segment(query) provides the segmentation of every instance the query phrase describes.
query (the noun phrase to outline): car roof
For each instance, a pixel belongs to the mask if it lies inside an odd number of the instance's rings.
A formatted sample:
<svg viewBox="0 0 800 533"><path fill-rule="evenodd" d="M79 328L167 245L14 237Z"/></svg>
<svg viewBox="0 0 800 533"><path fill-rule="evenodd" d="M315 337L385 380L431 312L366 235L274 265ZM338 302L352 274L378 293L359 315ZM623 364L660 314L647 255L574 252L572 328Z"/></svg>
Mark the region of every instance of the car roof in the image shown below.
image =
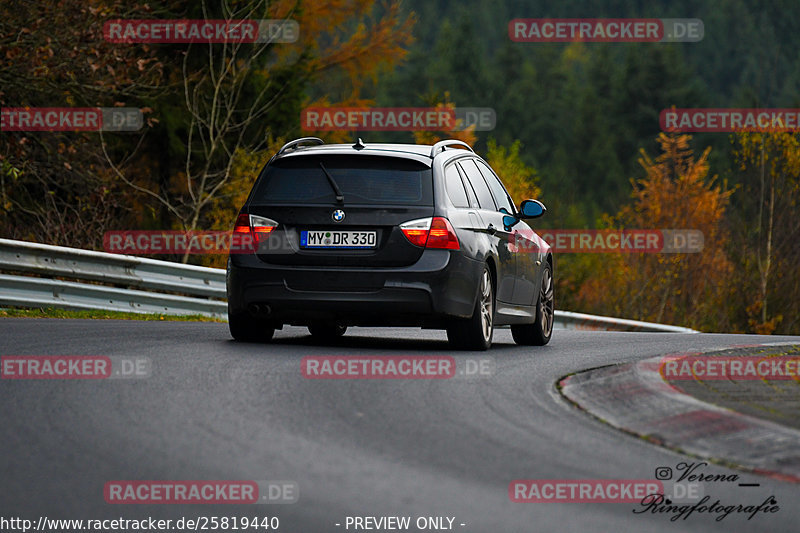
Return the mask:
<svg viewBox="0 0 800 533"><path fill-rule="evenodd" d="M389 157L397 157L415 160L424 164L428 167L432 166L433 161L430 156L433 145L386 143L364 143L362 148L358 148L353 144L327 144L312 146L303 146L277 155L274 160L292 157L315 154L338 155L365 155ZM468 153L473 152L457 147L452 147L440 153L450 153L455 150Z"/></svg>

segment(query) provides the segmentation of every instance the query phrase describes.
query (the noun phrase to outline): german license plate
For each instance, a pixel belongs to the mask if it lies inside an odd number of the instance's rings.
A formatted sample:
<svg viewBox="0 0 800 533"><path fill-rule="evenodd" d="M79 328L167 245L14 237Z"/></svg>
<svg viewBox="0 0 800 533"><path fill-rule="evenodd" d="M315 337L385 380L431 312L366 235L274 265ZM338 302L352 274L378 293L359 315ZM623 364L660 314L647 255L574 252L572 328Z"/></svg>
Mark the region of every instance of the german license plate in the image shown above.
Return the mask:
<svg viewBox="0 0 800 533"><path fill-rule="evenodd" d="M377 243L377 231L316 231L308 230L301 232L300 248L335 248L358 249L366 249L375 248Z"/></svg>

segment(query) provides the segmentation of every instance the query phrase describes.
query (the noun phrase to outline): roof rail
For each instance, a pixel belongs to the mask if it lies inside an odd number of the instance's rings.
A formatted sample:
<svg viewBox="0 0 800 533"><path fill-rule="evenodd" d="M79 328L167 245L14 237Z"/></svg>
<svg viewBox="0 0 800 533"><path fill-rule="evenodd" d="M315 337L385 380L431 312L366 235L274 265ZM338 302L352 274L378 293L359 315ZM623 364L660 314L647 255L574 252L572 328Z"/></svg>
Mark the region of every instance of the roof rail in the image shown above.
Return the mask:
<svg viewBox="0 0 800 533"><path fill-rule="evenodd" d="M474 151L467 143L457 140L449 139L451 140L443 140L438 142L434 144L431 150L430 157L432 159L440 152L444 151L447 146L457 146L464 147L474 153Z"/></svg>
<svg viewBox="0 0 800 533"><path fill-rule="evenodd" d="M315 137L303 137L289 142L282 146L275 156L280 155L290 149L300 147L300 145L307 143L312 143L317 145L324 144L324 142L322 139Z"/></svg>

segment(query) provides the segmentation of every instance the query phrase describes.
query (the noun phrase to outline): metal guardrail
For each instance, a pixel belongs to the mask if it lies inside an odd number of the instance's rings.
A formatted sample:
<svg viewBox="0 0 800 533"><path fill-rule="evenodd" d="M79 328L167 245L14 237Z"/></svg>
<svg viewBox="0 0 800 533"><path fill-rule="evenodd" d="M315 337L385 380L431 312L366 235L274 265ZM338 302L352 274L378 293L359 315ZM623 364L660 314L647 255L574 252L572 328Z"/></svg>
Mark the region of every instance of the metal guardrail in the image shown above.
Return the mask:
<svg viewBox="0 0 800 533"><path fill-rule="evenodd" d="M33 277L6 275L0 274L0 304L30 307L51 307L82 310L102 310L144 313L157 313L181 315L201 315L222 318L227 315L227 305L224 301L195 298L183 296L104 286Z"/></svg>
<svg viewBox="0 0 800 533"><path fill-rule="evenodd" d="M68 309L100 310L181 315L196 314L220 318L227 318L225 270L136 257L4 239L0 239L0 271L30 274L41 277L0 274L0 305L27 307L54 307ZM565 329L697 333L689 328L555 310L555 326ZM153 291L168 291L182 294L176 295ZM84 283L79 281L99 282L107 285ZM54 279L59 277L77 281L65 281Z"/></svg>
<svg viewBox="0 0 800 533"><path fill-rule="evenodd" d="M565 329L588 330L624 331L655 332L694 333L699 333L699 331L689 328L656 323L601 316L565 311L555 310L555 325Z"/></svg>
<svg viewBox="0 0 800 533"><path fill-rule="evenodd" d="M24 307L54 307L67 309L106 310L145 313L160 313L182 315L197 314L225 319L227 312L226 302L210 298L225 299L225 270L129 256L5 239L0 239L0 271L30 274L42 277L0 275L0 304ZM105 285L48 279L57 277L73 280L105 283ZM166 294L153 291L167 291L189 296Z"/></svg>
<svg viewBox="0 0 800 533"><path fill-rule="evenodd" d="M0 271L12 271L29 273L50 277L62 277L130 286L138 288L181 292L189 295L226 298L224 270L130 256L4 239L0 239Z"/></svg>

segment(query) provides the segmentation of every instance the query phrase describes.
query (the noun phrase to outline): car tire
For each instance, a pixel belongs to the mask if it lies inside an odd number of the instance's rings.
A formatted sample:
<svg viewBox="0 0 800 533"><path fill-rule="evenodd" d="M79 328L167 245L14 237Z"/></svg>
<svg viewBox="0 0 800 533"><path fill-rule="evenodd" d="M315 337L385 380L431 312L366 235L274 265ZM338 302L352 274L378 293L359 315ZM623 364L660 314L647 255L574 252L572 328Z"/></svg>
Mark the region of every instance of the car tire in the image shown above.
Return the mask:
<svg viewBox="0 0 800 533"><path fill-rule="evenodd" d="M542 346L547 344L550 340L552 335L554 320L554 286L551 266L546 262L542 277L542 281L537 302L535 322L531 324L513 325L511 327L512 336L515 342L520 345L529 345Z"/></svg>
<svg viewBox="0 0 800 533"><path fill-rule="evenodd" d="M268 324L253 317L248 313L235 313L229 312L228 317L228 324L231 335L236 341L243 342L267 342L271 340L274 334L275 328L268 325Z"/></svg>
<svg viewBox="0 0 800 533"><path fill-rule="evenodd" d="M464 319L455 319L447 326L447 335L450 346L456 349L482 351L488 350L491 345L493 332L495 303L494 298L494 290L491 272L487 264L485 265L480 280L475 307L471 317Z"/></svg>
<svg viewBox="0 0 800 533"><path fill-rule="evenodd" d="M308 326L309 333L314 337L322 340L329 341L337 339L343 336L347 329L347 326L337 324L328 322L322 322L320 323L315 323Z"/></svg>

